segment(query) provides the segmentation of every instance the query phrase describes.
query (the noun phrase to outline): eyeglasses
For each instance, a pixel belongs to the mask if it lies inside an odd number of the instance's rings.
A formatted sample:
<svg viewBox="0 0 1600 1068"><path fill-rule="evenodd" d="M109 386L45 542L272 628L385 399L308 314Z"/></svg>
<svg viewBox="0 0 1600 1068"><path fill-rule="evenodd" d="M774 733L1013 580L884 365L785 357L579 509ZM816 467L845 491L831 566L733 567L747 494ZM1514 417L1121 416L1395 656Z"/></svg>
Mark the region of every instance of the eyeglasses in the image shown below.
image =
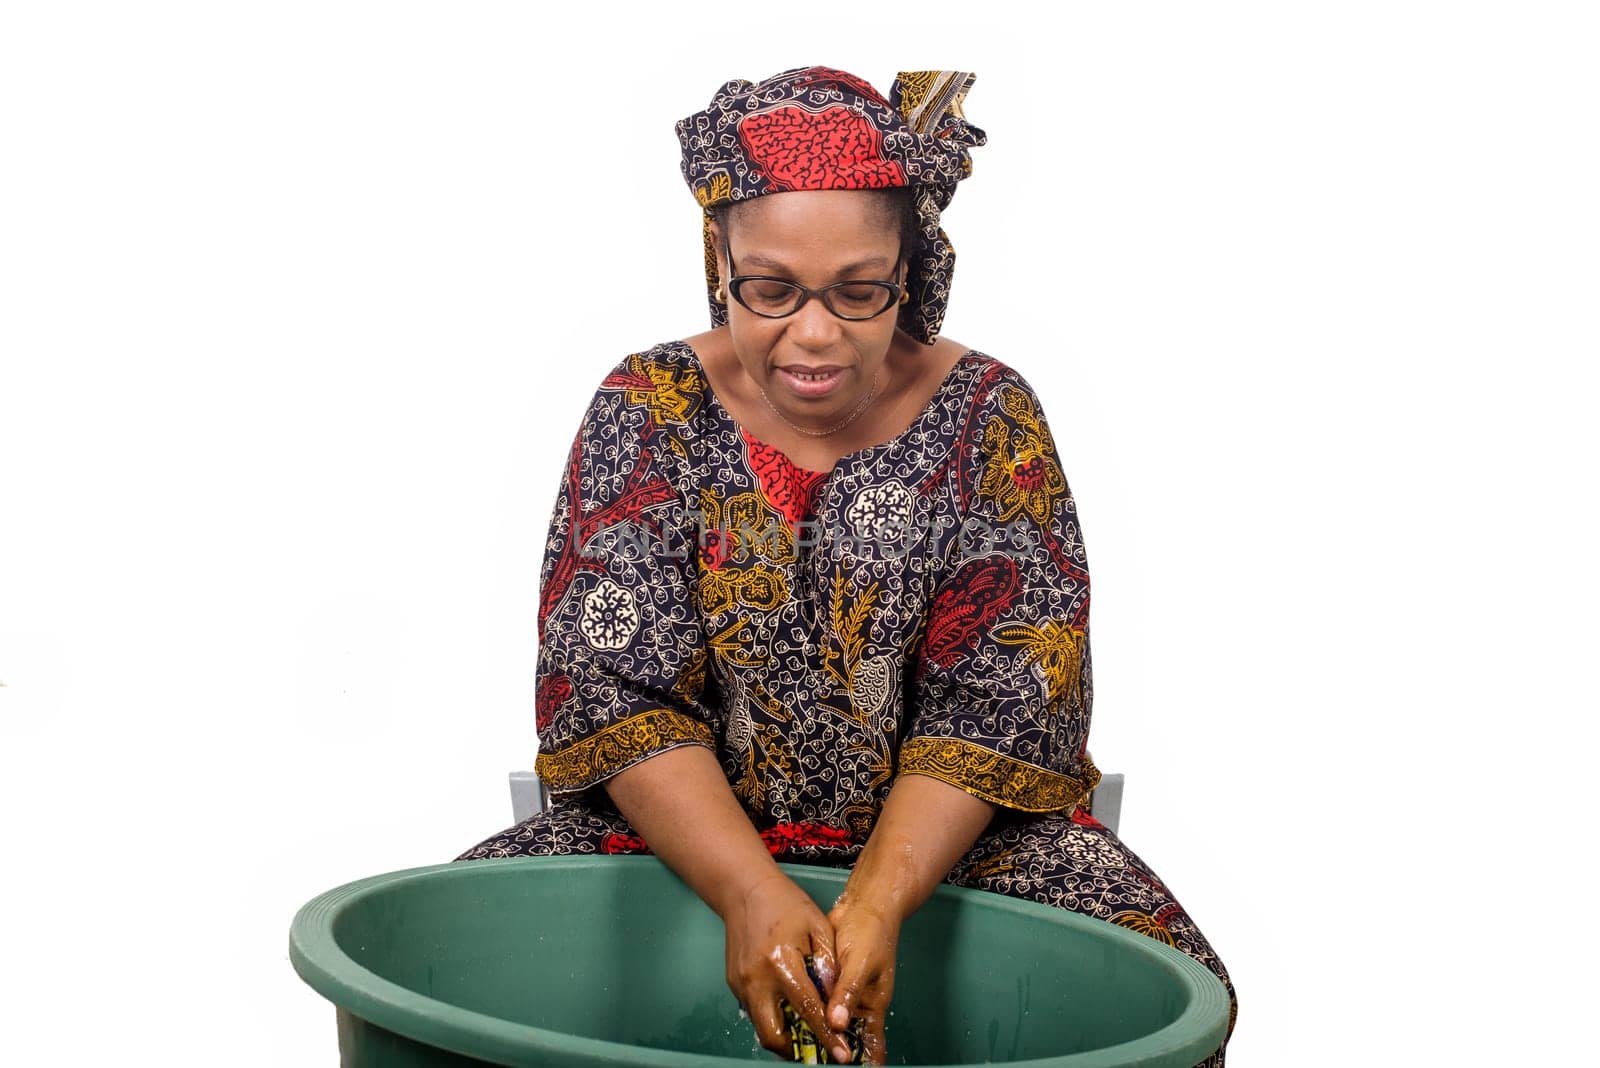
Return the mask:
<svg viewBox="0 0 1600 1068"><path fill-rule="evenodd" d="M876 280L854 280L840 282L815 290L777 276L736 275L729 280L728 289L733 298L752 313L765 318L782 318L795 314L813 297L819 298L834 316L851 321L863 321L875 318L899 302L904 287L892 282ZM726 233L722 238L731 272L735 270ZM904 256L897 257L894 270L897 275Z"/></svg>

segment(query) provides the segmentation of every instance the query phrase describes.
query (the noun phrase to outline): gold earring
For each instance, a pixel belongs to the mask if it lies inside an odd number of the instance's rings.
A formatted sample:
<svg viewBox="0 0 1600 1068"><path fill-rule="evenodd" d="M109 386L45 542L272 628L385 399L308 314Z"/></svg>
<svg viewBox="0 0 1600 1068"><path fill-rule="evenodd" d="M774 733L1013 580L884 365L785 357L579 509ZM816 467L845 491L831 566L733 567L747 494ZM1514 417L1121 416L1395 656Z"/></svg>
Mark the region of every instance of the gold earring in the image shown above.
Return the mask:
<svg viewBox="0 0 1600 1068"><path fill-rule="evenodd" d="M899 302L901 304L906 304L909 299L909 291L903 289Z"/></svg>
<svg viewBox="0 0 1600 1068"><path fill-rule="evenodd" d="M719 303L727 303L727 296L721 283L719 283L717 288L714 293L714 299Z"/></svg>

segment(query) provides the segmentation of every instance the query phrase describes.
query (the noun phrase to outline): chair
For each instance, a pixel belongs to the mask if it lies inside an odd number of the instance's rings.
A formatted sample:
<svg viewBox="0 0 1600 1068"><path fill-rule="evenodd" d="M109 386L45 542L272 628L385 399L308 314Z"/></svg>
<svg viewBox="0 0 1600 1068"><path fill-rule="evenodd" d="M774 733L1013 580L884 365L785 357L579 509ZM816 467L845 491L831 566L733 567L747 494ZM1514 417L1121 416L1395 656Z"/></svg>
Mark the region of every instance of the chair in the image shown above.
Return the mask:
<svg viewBox="0 0 1600 1068"><path fill-rule="evenodd" d="M534 770L515 770L510 773L510 785L514 823L519 823L550 807L550 794ZM1089 812L1116 835L1118 829L1124 782L1123 773L1105 773L1090 798Z"/></svg>

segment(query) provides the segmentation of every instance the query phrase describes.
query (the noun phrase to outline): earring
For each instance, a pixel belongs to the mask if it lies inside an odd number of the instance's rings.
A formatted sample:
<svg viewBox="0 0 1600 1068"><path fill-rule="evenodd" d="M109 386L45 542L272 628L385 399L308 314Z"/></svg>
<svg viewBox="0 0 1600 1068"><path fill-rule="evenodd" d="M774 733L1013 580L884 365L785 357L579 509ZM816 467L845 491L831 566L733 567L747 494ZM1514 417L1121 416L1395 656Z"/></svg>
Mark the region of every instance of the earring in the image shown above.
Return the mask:
<svg viewBox="0 0 1600 1068"><path fill-rule="evenodd" d="M909 290L903 290L899 302L901 304L906 304L909 299Z"/></svg>
<svg viewBox="0 0 1600 1068"><path fill-rule="evenodd" d="M714 299L719 303L727 303L727 296L721 283L719 282L718 286L714 293Z"/></svg>

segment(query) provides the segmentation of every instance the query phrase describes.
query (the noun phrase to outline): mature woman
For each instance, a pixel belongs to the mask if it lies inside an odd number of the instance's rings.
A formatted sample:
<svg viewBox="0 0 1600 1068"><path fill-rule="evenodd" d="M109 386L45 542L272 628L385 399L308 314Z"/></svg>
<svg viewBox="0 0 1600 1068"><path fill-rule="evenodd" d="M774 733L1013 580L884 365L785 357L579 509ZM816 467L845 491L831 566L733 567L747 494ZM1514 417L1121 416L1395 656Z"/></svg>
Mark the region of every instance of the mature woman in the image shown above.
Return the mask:
<svg viewBox="0 0 1600 1068"><path fill-rule="evenodd" d="M457 859L574 853L656 853L725 920L727 979L768 1049L788 1053L780 1008L786 998L841 1060L843 1031L859 1018L869 1061L882 1064L899 926L944 882L1039 901L1136 929L1194 956L1234 989L1222 962L1164 882L1086 808L1099 774L1086 751L1093 693L1088 637L1089 579L1076 510L1038 397L1024 377L997 358L939 335L955 257L938 218L987 136L960 112L973 75L949 70L901 73L886 100L859 77L812 66L721 86L708 109L677 122L685 177L702 208L712 330L625 356L600 383L568 455L546 546L538 615L537 770L556 798L551 809L484 841ZM826 916L777 866L777 860L852 868L846 889ZM823 990L806 978L805 955L815 955ZM1226 1042L1204 1064L1222 1065Z"/></svg>

